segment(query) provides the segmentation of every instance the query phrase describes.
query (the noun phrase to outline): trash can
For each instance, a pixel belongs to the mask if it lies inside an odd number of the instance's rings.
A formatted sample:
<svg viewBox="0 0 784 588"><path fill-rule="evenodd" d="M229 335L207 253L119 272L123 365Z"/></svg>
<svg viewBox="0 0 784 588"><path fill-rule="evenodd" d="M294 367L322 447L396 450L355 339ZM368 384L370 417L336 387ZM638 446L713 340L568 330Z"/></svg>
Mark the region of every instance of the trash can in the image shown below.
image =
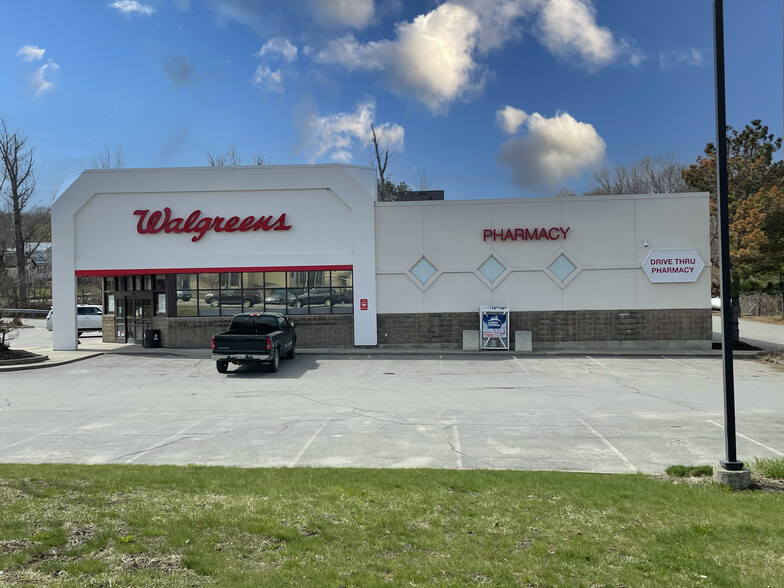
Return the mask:
<svg viewBox="0 0 784 588"><path fill-rule="evenodd" d="M160 330L149 329L144 331L143 347L146 348L156 348L160 347Z"/></svg>

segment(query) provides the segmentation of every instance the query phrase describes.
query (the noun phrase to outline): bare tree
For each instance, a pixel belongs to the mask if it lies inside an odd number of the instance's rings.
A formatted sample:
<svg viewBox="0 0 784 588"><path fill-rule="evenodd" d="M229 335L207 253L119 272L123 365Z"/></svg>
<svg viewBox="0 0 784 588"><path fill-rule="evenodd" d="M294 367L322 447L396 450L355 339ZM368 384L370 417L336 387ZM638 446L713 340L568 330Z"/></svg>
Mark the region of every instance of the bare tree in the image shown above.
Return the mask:
<svg viewBox="0 0 784 588"><path fill-rule="evenodd" d="M417 190L422 191L428 191L432 189L434 184L432 180L424 169L417 168L414 175L414 179L413 183Z"/></svg>
<svg viewBox="0 0 784 588"><path fill-rule="evenodd" d="M0 159L2 163L0 182L0 194L4 208L9 209L12 225L12 243L14 247L16 266L16 279L15 290L12 302L18 307L25 307L28 303L28 283L26 249L29 227L25 227L24 216L35 193L37 179L35 171L35 148L29 144L28 138L17 131L13 132L9 131L4 120L0 118Z"/></svg>
<svg viewBox="0 0 784 588"><path fill-rule="evenodd" d="M267 164L268 162L264 155L260 153L256 153L251 156L251 165L261 166Z"/></svg>
<svg viewBox="0 0 784 588"><path fill-rule="evenodd" d="M373 124L371 122L371 155L374 159L374 165L378 172L378 196L380 201L389 201L394 200L395 195L393 190L388 189L392 184L390 180L385 177L388 164L395 159L393 154L390 158L390 152L388 148L382 147L380 134L377 133Z"/></svg>
<svg viewBox="0 0 784 588"><path fill-rule="evenodd" d="M103 150L94 154L92 160L92 165L93 169L119 169L124 167L124 162L122 148L121 146L116 146L113 153L108 145L105 145Z"/></svg>
<svg viewBox="0 0 784 588"><path fill-rule="evenodd" d="M574 197L576 196L576 192L572 189L565 186L562 186L556 196L561 198L566 197Z"/></svg>
<svg viewBox="0 0 784 588"><path fill-rule="evenodd" d="M236 150L234 146L230 146L225 152L219 153L208 151L205 155L208 165L217 167L228 166L238 166L243 165L243 156ZM263 154L259 153L251 155L249 165L254 165L259 166L267 164L267 160Z"/></svg>
<svg viewBox="0 0 784 588"><path fill-rule="evenodd" d="M620 194L644 194L686 192L691 191L683 179L682 172L686 167L674 154L667 154L654 157L646 157L629 166L623 165L616 165L613 169L604 168L594 173L586 194L591 195Z"/></svg>

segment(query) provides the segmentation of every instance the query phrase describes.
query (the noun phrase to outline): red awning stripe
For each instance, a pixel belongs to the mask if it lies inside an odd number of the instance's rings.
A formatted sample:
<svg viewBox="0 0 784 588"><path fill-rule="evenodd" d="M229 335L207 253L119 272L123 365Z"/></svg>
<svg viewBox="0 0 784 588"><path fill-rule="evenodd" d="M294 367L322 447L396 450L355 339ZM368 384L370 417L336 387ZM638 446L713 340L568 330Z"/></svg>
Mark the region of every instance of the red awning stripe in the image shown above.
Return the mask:
<svg viewBox="0 0 784 588"><path fill-rule="evenodd" d="M267 272L284 271L282 272L301 271L338 271L353 270L353 265L337 265L333 266L307 266L255 267L189 268L144 269L100 270L75 270L75 276L104 277L132 275L159 274L221 273Z"/></svg>

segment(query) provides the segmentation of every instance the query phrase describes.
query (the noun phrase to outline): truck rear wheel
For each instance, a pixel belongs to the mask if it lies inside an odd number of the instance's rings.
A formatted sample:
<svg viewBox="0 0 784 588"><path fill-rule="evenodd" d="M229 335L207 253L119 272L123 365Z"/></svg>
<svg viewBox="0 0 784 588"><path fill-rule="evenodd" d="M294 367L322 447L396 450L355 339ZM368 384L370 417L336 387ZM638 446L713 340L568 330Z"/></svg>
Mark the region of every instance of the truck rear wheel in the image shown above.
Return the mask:
<svg viewBox="0 0 784 588"><path fill-rule="evenodd" d="M216 367L218 372L222 374L227 372L228 366L228 361L226 360L217 360L216 363Z"/></svg>
<svg viewBox="0 0 784 588"><path fill-rule="evenodd" d="M276 347L273 351L272 358L269 363L269 371L274 373L278 371L280 359L279 351Z"/></svg>

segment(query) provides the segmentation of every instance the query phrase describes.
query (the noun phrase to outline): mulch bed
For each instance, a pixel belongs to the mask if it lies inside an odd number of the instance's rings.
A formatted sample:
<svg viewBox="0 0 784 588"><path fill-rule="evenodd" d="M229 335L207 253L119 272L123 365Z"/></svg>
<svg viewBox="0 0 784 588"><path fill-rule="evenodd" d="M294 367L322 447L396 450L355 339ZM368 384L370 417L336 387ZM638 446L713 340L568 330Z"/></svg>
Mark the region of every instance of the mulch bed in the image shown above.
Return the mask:
<svg viewBox="0 0 784 588"><path fill-rule="evenodd" d="M8 350L0 350L0 361L18 359L24 359L38 357L38 355L34 353L22 350L6 349Z"/></svg>

